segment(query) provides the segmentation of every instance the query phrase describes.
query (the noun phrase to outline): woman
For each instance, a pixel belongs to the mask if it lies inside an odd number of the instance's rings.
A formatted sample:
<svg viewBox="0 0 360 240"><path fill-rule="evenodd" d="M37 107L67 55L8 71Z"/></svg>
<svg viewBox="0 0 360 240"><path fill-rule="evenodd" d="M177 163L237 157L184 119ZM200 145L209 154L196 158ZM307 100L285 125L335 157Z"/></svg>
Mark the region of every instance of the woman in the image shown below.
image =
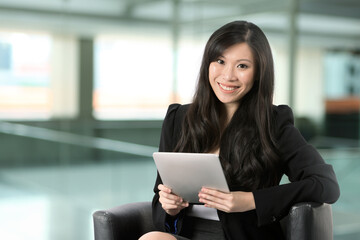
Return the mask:
<svg viewBox="0 0 360 240"><path fill-rule="evenodd" d="M173 193L170 189L163 185L158 174L154 189L155 193L153 201L153 216L154 224L159 231L146 234L140 239L278 239L284 239L280 226L279 220L287 214L291 206L298 202L311 201L325 203L333 203L339 198L339 187L332 167L327 165L315 149L307 144L293 124L292 110L287 106L273 106L274 77L273 60L270 47L265 35L256 25L243 21L235 21L225 25L213 33L207 43L203 56L197 88L192 105L172 104L169 108L163 124L159 151L176 152L215 153L219 155L231 192L225 193L219 191L203 188L199 194L199 199L204 205L192 205ZM288 176L290 184L278 185L284 173Z"/></svg>

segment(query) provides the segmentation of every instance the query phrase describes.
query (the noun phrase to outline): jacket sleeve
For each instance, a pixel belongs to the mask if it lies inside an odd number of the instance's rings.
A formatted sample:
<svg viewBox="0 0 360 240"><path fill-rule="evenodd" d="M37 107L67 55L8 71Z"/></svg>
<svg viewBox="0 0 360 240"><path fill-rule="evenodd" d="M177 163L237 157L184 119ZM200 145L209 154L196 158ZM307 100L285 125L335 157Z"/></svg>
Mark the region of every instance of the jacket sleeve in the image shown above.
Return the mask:
<svg viewBox="0 0 360 240"><path fill-rule="evenodd" d="M159 150L161 152L172 152L175 145L175 140L174 136L176 115L180 106L179 104L173 104L169 106L169 107L165 118L163 122L160 141ZM157 172L157 177L154 188L154 192L155 194L153 198L152 205L152 209L153 221L155 226L157 230L165 232L174 232L174 223L176 219L172 219L170 216L169 217L163 209L159 201L159 191L157 186L163 182Z"/></svg>
<svg viewBox="0 0 360 240"><path fill-rule="evenodd" d="M325 162L315 148L308 144L301 135L299 131L294 127L294 123L292 111L288 106L283 105L276 107L275 116L277 132L277 146L279 151L284 173L288 176L290 183L258 190L253 192L256 206L256 211L258 218L258 225L261 226L277 221L286 216L292 205L301 202L310 201L322 203L333 203L339 198L340 192L335 174L331 165L325 163Z"/></svg>

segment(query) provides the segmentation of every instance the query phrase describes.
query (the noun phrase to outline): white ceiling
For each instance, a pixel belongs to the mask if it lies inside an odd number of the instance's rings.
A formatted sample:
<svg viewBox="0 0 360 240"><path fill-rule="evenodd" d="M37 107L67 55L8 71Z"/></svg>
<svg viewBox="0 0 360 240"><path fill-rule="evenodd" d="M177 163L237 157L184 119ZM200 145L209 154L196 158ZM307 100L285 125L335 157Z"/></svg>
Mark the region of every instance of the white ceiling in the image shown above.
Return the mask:
<svg viewBox="0 0 360 240"><path fill-rule="evenodd" d="M235 19L243 19L255 22L267 32L277 34L287 34L289 27L289 18L291 6L291 2L298 2L298 28L300 36L306 37L310 36L331 39L335 42L340 39L346 41L351 45L360 46L360 0L221 0L85 0L0 0L0 27L5 28L24 27L46 29L56 31L84 34L92 34L102 32L112 32L121 26L146 28L150 26L154 28L170 30L173 25L174 16L178 13L178 21L181 31L185 32L190 29L205 32L210 31L228 21Z"/></svg>
<svg viewBox="0 0 360 240"><path fill-rule="evenodd" d="M266 12L286 12L292 0L0 0L0 8L2 11L17 12L28 12L50 14L55 14L66 13L70 15L87 16L92 17L117 18L121 20L127 19L135 21L141 21L168 22L172 17L172 6L177 2L180 8L180 17L184 22L198 18L204 18L209 19L220 16L224 17L234 15L238 16ZM293 0L299 2L299 12L306 13L334 16L348 17L360 19L360 0Z"/></svg>

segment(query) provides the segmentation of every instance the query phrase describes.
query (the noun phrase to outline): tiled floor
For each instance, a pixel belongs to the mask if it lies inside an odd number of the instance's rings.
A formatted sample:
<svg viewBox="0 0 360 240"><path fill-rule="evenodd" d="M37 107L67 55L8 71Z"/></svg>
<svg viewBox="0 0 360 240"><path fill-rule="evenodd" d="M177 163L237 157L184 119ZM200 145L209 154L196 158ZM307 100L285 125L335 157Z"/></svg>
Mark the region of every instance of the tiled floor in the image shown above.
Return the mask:
<svg viewBox="0 0 360 240"><path fill-rule="evenodd" d="M333 205L334 225L334 239L341 240L355 240L360 239L360 200L359 202L360 194L360 156L359 151L337 151L330 155L324 154L323 155L334 168L340 185L341 193L340 199Z"/></svg>
<svg viewBox="0 0 360 240"><path fill-rule="evenodd" d="M23 240L82 240L93 239L92 214L95 210L109 208L123 203L139 201L150 201L152 197L152 190L155 178L156 170L151 159L139 159L128 161L116 161L109 163L74 166L40 167L32 168L0 169L0 239ZM360 184L360 160L359 153L343 152L322 153L328 162L334 165L341 188L341 199L333 206L335 240L349 240L360 239Z"/></svg>
<svg viewBox="0 0 360 240"><path fill-rule="evenodd" d="M124 203L136 201L150 201L152 197L152 190L155 179L156 169L151 159L144 160L140 159L136 161L111 163L95 165L64 167L51 167L19 169L0 169L0 239L6 239L21 240L25 239L44 240L80 240L93 239L92 214L95 210L109 208Z"/></svg>

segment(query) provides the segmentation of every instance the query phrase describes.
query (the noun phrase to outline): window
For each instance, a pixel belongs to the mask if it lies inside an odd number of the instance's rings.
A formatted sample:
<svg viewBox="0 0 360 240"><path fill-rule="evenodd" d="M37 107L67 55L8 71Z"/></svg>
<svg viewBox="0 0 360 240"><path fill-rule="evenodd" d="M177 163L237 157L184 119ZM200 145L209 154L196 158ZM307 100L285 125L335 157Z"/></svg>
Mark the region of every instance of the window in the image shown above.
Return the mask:
<svg viewBox="0 0 360 240"><path fill-rule="evenodd" d="M51 40L50 36L45 34L27 33L0 31L0 115L2 119L48 118L50 114L50 110L51 94L49 88L50 60Z"/></svg>
<svg viewBox="0 0 360 240"><path fill-rule="evenodd" d="M95 41L95 66L94 109L94 114L96 118L105 119L142 119L163 118L164 112L171 101L172 87L172 59L171 42L165 38L157 37L152 37L141 35L127 35L120 36L100 36Z"/></svg>
<svg viewBox="0 0 360 240"><path fill-rule="evenodd" d="M162 36L158 34L155 36L144 35L143 33L132 33L119 36L99 36L95 41L95 76L94 99L94 114L96 118L103 119L163 119L169 104L176 102L181 104L190 103L195 89L205 42L200 39L195 39L185 38L181 39L177 55L178 59L177 78L176 84L174 84L173 67L173 51L170 37L168 35Z"/></svg>

